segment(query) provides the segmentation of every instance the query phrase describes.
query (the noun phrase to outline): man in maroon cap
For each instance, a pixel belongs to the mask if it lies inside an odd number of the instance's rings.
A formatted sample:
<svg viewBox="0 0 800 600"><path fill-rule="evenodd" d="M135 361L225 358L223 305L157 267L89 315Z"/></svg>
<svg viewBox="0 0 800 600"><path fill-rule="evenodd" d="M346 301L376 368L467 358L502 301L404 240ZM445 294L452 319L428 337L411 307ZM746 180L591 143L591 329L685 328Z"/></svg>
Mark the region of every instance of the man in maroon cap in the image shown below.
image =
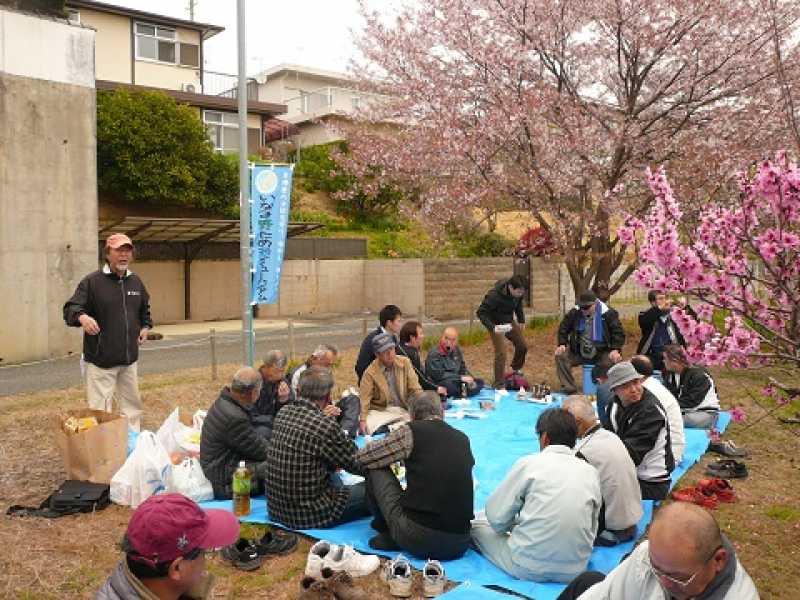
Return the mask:
<svg viewBox="0 0 800 600"><path fill-rule="evenodd" d="M133 243L127 235L116 233L108 238L105 245L106 265L82 279L73 295L65 304L63 310L64 320L68 326L81 327L84 333L83 356L86 366L87 398L91 409L113 412L113 397L118 399L122 413L127 416L131 427L138 431L140 427L142 404L138 388L137 362L139 345L147 339L147 332L152 326L148 293L141 279L128 269L133 257Z"/></svg>
<svg viewBox="0 0 800 600"><path fill-rule="evenodd" d="M202 599L211 597L213 577L206 572L205 551L234 544L239 537L239 523L234 514L226 510L203 510L193 501L180 494L165 494L150 497L136 509L129 523L122 545L126 555L96 594L96 600L176 600L180 598Z"/></svg>

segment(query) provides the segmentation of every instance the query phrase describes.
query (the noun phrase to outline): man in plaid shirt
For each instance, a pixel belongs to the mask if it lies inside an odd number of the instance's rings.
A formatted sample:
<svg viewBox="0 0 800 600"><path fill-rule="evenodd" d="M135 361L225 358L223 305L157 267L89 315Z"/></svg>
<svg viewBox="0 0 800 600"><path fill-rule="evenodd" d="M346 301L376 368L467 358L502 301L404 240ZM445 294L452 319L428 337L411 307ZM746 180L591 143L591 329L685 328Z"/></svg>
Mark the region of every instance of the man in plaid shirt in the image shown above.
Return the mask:
<svg viewBox="0 0 800 600"><path fill-rule="evenodd" d="M330 527L370 515L365 502L365 486L363 482L352 486L344 486L335 471L340 468L357 474L361 471L355 460L357 448L334 418L336 409L330 402L330 393L333 386L333 377L329 369L321 367L310 367L300 376L297 399L280 410L275 419L269 455L263 466L269 512L272 518L292 528L301 529Z"/></svg>

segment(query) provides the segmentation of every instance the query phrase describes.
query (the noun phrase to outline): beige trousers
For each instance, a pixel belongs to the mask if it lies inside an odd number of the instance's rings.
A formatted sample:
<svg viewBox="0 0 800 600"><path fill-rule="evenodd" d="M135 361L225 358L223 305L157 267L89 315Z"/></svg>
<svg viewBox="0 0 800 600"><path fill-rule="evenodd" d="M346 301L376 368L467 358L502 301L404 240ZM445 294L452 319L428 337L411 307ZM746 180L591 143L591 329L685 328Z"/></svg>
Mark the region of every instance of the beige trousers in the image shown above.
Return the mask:
<svg viewBox="0 0 800 600"><path fill-rule="evenodd" d="M108 412L114 412L114 399L118 403L121 413L126 416L130 427L136 431L140 430L142 410L143 406L138 388L138 371L136 362L128 366L120 366L109 368L101 368L87 361L86 366L87 399L90 408Z"/></svg>
<svg viewBox="0 0 800 600"><path fill-rule="evenodd" d="M370 410L367 415L366 424L367 433L371 434L383 425L386 424L404 423L409 421L410 417L407 411L401 407L389 407L384 410Z"/></svg>

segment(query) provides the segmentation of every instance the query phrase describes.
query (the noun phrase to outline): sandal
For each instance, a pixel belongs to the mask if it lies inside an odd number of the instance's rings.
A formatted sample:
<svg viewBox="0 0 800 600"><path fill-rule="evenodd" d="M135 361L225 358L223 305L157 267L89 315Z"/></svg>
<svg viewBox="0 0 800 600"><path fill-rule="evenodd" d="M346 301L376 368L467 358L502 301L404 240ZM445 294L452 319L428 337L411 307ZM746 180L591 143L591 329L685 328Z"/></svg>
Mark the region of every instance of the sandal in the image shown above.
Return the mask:
<svg viewBox="0 0 800 600"><path fill-rule="evenodd" d="M731 503L736 501L735 493L732 487L728 481L721 478L715 477L713 478L700 480L697 485L698 489L705 494L714 494L720 502Z"/></svg>
<svg viewBox="0 0 800 600"><path fill-rule="evenodd" d="M742 462L731 459L722 459L709 464L706 469L705 473L710 476L725 479L742 478L746 478L748 474L747 466Z"/></svg>

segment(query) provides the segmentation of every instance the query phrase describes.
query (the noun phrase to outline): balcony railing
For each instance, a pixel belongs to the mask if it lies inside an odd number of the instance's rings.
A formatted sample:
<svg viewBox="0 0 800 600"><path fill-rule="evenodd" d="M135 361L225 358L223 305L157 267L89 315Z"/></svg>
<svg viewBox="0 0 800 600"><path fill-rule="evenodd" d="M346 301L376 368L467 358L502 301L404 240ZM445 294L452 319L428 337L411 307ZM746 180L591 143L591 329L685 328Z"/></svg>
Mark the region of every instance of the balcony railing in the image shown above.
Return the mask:
<svg viewBox="0 0 800 600"><path fill-rule="evenodd" d="M336 112L346 114L355 112L366 103L374 101L377 96L352 89L328 86L309 92L304 92L285 101L287 108L287 118L296 117L301 115L320 116Z"/></svg>
<svg viewBox="0 0 800 600"><path fill-rule="evenodd" d="M230 74L223 73L205 70L203 73L203 88L202 93L230 98L238 98L238 76ZM252 78L247 78L247 99L251 101L258 101L258 85L256 80Z"/></svg>

